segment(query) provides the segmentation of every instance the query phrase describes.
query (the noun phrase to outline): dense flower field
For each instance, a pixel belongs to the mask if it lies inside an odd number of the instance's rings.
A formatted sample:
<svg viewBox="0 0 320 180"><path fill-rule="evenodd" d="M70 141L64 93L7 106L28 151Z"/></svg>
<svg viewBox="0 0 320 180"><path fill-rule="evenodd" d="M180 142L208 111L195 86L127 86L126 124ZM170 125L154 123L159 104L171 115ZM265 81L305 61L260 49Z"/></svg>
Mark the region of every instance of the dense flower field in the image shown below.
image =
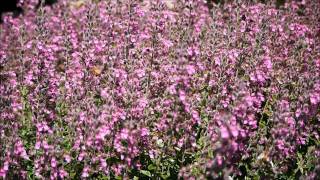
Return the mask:
<svg viewBox="0 0 320 180"><path fill-rule="evenodd" d="M41 7L35 11L38 0L25 0L21 5L25 12L16 19L9 15L4 16L0 29L0 179L200 179L320 179L320 2L316 0L291 1L278 8L272 2L265 4L239 0L209 7L201 0L140 0L80 0L76 1L60 0L52 6Z"/></svg>

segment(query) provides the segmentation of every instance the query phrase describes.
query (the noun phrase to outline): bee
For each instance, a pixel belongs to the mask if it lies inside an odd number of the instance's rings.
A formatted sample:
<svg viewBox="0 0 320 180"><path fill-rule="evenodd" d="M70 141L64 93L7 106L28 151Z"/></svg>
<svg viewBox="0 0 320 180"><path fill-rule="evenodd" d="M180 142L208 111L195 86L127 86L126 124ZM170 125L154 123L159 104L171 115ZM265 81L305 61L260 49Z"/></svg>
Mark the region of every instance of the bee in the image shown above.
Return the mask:
<svg viewBox="0 0 320 180"><path fill-rule="evenodd" d="M85 4L85 1L83 0L80 0L76 1L70 2L70 7L73 9L78 9Z"/></svg>
<svg viewBox="0 0 320 180"><path fill-rule="evenodd" d="M259 160L263 161L270 162L270 155L269 157L270 153L270 149L267 149L263 151L257 158Z"/></svg>
<svg viewBox="0 0 320 180"><path fill-rule="evenodd" d="M66 67L65 66L64 60L60 59L60 61L59 59L56 65L56 70L59 72L65 72Z"/></svg>
<svg viewBox="0 0 320 180"><path fill-rule="evenodd" d="M104 68L105 67L101 65L99 66L93 66L90 70L90 72L96 76L102 75L101 74Z"/></svg>

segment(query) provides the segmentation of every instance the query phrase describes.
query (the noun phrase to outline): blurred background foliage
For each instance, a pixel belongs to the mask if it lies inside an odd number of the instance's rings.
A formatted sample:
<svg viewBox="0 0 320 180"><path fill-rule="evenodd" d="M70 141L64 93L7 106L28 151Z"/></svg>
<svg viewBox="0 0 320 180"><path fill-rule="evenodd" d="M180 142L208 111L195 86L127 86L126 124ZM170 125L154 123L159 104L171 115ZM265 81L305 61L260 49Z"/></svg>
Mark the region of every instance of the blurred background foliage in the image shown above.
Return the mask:
<svg viewBox="0 0 320 180"><path fill-rule="evenodd" d="M14 16L19 16L17 15L23 14L23 10L19 4L19 0L11 0L9 1L1 1L0 8L0 23L2 18L1 18L3 13L12 12ZM248 1L253 2L270 3L275 3L278 8L283 5L284 5L285 1L286 0L275 0L271 1L267 0L245 0L242 2L246 2ZM37 6L36 4L36 9L38 9L41 5L46 6L50 6L58 2L60 0L39 0ZM220 4L222 5L228 2L231 2L235 0L206 0L207 2L208 7L211 9L214 3L216 4ZM77 0L80 1L84 1L82 0ZM94 0L97 1L101 1L99 0Z"/></svg>

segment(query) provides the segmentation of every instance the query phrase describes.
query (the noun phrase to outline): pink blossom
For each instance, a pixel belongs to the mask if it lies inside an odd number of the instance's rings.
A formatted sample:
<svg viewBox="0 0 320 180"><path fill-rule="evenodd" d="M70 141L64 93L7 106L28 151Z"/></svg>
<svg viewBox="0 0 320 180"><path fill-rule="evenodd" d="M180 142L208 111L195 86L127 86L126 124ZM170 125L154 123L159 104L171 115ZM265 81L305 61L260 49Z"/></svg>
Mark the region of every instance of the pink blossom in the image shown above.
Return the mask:
<svg viewBox="0 0 320 180"><path fill-rule="evenodd" d="M57 162L55 158L52 158L51 161L51 167L55 168L57 166Z"/></svg>
<svg viewBox="0 0 320 180"><path fill-rule="evenodd" d="M64 158L67 163L70 163L71 161L71 157L70 156L66 154L65 156L64 154Z"/></svg>
<svg viewBox="0 0 320 180"><path fill-rule="evenodd" d="M88 168L90 167L84 167L83 171L82 172L81 177L85 178L89 177L89 173L88 173L90 169Z"/></svg>
<svg viewBox="0 0 320 180"><path fill-rule="evenodd" d="M187 67L186 68L189 75L193 75L196 71L194 66L192 65L187 65Z"/></svg>
<svg viewBox="0 0 320 180"><path fill-rule="evenodd" d="M316 104L320 102L320 94L316 93L314 93L310 95L310 101L312 104Z"/></svg>
<svg viewBox="0 0 320 180"><path fill-rule="evenodd" d="M229 133L227 128L225 127L221 127L220 131L221 135L221 138L225 139L229 138Z"/></svg>

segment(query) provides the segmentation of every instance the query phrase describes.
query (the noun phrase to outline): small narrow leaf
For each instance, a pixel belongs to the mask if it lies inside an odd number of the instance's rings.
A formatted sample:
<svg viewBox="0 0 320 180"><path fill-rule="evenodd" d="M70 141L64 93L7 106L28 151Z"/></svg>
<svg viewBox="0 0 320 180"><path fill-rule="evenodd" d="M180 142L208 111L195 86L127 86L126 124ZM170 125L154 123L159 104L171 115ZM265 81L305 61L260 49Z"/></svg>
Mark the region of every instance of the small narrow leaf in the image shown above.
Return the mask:
<svg viewBox="0 0 320 180"><path fill-rule="evenodd" d="M140 174L141 173L149 177L151 177L151 173L149 171L145 170L140 170Z"/></svg>

